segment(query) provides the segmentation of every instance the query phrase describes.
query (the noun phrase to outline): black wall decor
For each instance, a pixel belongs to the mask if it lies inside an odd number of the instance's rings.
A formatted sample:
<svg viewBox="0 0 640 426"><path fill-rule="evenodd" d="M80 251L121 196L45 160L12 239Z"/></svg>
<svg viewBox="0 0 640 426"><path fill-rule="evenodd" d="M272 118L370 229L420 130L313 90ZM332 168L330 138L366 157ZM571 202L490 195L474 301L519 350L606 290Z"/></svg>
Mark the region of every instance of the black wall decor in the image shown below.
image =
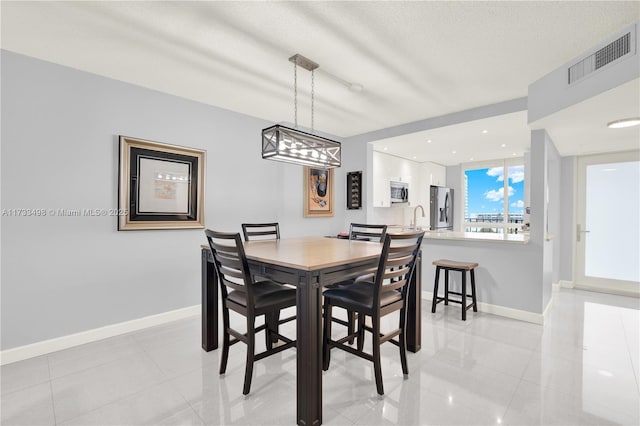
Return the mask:
<svg viewBox="0 0 640 426"><path fill-rule="evenodd" d="M347 209L362 209L362 171L347 172Z"/></svg>

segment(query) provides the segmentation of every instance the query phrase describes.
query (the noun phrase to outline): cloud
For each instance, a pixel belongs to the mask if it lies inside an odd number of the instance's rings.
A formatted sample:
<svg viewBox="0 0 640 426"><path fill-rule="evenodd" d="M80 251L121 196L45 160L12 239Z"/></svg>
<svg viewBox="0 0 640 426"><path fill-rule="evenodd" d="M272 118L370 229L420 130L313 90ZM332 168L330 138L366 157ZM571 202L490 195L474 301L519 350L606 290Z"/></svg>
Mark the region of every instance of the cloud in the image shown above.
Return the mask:
<svg viewBox="0 0 640 426"><path fill-rule="evenodd" d="M492 201L496 202L500 201L504 199L504 188L500 188L497 190L492 190L488 191L484 194L486 199ZM510 186L508 188L508 196L512 196L515 192L514 188Z"/></svg>
<svg viewBox="0 0 640 426"><path fill-rule="evenodd" d="M508 170L509 177L513 184L514 183L518 183L524 181L524 165L518 165L520 166L515 166L509 167L509 172Z"/></svg>
<svg viewBox="0 0 640 426"><path fill-rule="evenodd" d="M500 182L505 180L504 179L504 168L502 167L492 167L494 168L490 168L486 171L488 176L497 177L496 181Z"/></svg>
<svg viewBox="0 0 640 426"><path fill-rule="evenodd" d="M511 203L511 207L522 208L524 207L524 201L522 200L517 200L517 202Z"/></svg>
<svg viewBox="0 0 640 426"><path fill-rule="evenodd" d="M508 171L509 178L512 183L518 183L524 181L524 165L520 165L516 166L509 166ZM492 177L496 177L497 182L504 182L504 167L494 167L488 169L486 174Z"/></svg>

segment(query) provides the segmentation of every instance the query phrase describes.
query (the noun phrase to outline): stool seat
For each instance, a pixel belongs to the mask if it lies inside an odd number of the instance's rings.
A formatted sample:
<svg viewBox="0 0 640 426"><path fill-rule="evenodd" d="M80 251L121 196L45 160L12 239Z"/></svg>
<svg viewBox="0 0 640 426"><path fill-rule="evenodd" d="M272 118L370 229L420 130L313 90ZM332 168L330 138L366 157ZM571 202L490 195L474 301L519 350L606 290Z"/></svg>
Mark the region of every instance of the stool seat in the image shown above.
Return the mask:
<svg viewBox="0 0 640 426"><path fill-rule="evenodd" d="M479 263L467 262L462 262L445 259L440 259L432 262L433 266L439 266L445 268L468 271L473 269L479 266Z"/></svg>
<svg viewBox="0 0 640 426"><path fill-rule="evenodd" d="M436 313L436 305L442 301L446 306L450 302L462 304L462 320L466 321L466 311L471 308L477 313L477 305L475 283L475 268L480 265L476 262L463 262L446 259L440 259L432 262L433 265L436 266L436 270L432 303L432 313ZM449 291L449 271L462 272L461 292ZM445 273L444 297L438 297L439 278L441 268ZM471 280L471 294L467 295L466 274L468 270ZM460 296L460 299L450 299L449 294ZM468 296L472 299L472 303L467 305L466 300Z"/></svg>

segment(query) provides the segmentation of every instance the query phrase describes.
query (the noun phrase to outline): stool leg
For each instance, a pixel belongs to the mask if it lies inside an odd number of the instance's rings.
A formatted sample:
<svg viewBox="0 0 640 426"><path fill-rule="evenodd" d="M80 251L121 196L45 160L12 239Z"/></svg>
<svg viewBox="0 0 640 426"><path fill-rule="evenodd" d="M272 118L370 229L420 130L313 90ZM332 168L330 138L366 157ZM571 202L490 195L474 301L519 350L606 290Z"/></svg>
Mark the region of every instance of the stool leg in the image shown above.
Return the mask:
<svg viewBox="0 0 640 426"><path fill-rule="evenodd" d="M473 306L473 310L474 312L478 312L477 307L476 290L475 285L475 278L474 269L471 269L470 272L471 282L472 296Z"/></svg>
<svg viewBox="0 0 640 426"><path fill-rule="evenodd" d="M432 301L432 313L436 313L436 307L438 295L438 287L440 271L440 266L436 266L436 273L435 277L433 294Z"/></svg>
<svg viewBox="0 0 640 426"><path fill-rule="evenodd" d="M462 321L466 321L466 291L466 271L462 270L462 288L461 292L462 312Z"/></svg>
<svg viewBox="0 0 640 426"><path fill-rule="evenodd" d="M448 305L449 299L449 269L447 268L445 268L445 295L444 304L447 305Z"/></svg>

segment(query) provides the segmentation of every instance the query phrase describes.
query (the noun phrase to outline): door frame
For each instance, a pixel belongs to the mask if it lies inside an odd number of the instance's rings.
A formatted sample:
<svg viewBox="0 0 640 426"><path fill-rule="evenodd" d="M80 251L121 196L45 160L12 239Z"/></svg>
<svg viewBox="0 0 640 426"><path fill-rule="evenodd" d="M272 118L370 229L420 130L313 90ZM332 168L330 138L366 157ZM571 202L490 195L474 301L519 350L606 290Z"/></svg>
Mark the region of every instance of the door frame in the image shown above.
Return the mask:
<svg viewBox="0 0 640 426"><path fill-rule="evenodd" d="M576 167L575 200L575 209L573 233L574 260L574 286L578 288L606 293L640 297L640 286L638 282L612 279L588 277L584 275L585 265L585 238L582 237L586 216L586 167L595 164L640 161L640 151L624 151L626 152L607 153L581 156L577 157Z"/></svg>

